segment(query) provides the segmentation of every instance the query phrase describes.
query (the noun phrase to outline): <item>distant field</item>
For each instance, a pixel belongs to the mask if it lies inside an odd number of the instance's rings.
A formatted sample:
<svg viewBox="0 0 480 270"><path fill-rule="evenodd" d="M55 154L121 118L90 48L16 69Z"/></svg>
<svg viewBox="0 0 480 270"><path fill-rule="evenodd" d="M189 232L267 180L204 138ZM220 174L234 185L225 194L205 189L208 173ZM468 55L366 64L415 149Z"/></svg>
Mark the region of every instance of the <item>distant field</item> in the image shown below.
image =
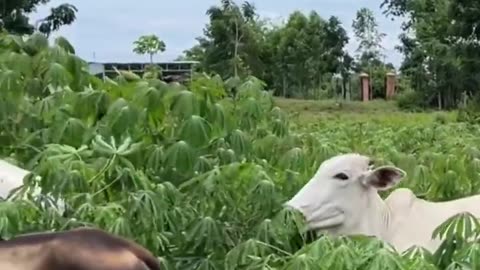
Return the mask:
<svg viewBox="0 0 480 270"><path fill-rule="evenodd" d="M414 113L404 112L399 109L394 101L374 100L369 102L351 101L344 101L340 102L336 100L305 100L297 99L275 98L275 105L290 113L299 120L299 124L305 124L314 123L323 119L327 119L331 120L336 119L344 121L369 121L397 123L406 123L416 124L434 121L443 121L448 122L454 119L456 113L452 112L430 112Z"/></svg>

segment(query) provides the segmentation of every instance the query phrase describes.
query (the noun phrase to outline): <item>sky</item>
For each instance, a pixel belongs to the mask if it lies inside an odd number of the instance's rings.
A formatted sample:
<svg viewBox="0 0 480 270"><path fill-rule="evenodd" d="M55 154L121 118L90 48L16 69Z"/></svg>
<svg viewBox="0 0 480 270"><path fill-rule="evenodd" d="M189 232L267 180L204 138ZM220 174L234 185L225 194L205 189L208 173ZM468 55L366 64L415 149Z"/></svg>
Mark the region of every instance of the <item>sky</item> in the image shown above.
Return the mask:
<svg viewBox="0 0 480 270"><path fill-rule="evenodd" d="M184 0L180 1L154 0L139 0L135 1L119 0L52 0L47 5L38 7L37 12L30 16L32 22L48 15L50 8L66 2L74 5L78 8L77 19L72 25L64 26L52 35L52 39L60 35L66 37L75 48L78 55L86 61L111 62L148 61L148 56L136 55L132 50L134 41L140 36L146 34L157 34L166 44L166 51L154 57L155 61L172 61L184 51L196 44L195 37L203 35L203 29L208 21L205 11L213 5L219 4L220 0ZM339 18L350 37L350 41L346 49L353 53L358 44L354 38L351 26L357 10L363 7L371 9L376 16L380 31L387 34L382 43L385 50L386 60L398 67L402 60L402 55L393 49L398 43L398 36L401 32L400 27L401 22L397 20L393 21L383 15L380 6L381 0L251 0L260 16L270 18L275 21L286 20L293 11L299 10L307 14L313 9L325 19L333 15Z"/></svg>

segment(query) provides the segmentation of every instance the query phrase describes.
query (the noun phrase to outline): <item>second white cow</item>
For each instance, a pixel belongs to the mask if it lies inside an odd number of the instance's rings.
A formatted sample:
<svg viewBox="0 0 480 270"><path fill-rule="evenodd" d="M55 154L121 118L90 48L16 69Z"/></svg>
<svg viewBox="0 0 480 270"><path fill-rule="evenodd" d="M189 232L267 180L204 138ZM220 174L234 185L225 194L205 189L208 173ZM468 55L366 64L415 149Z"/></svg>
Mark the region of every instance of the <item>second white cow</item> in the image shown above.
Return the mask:
<svg viewBox="0 0 480 270"><path fill-rule="evenodd" d="M416 197L410 189L400 188L394 191L384 200L379 196L378 191L392 188L407 175L402 169L392 166L387 166L372 168L370 158L361 154L350 153L336 156L323 162L313 177L286 205L302 212L310 230L325 232L331 235L348 235L357 234L374 236L392 245L397 251L402 252L414 245L420 246L434 252L442 241L431 238L433 230L450 217L461 212L469 212L480 218L480 195L465 198L446 202L430 202Z"/></svg>
<svg viewBox="0 0 480 270"><path fill-rule="evenodd" d="M4 160L0 160L0 199L4 200L16 189L24 185L24 178L31 172L29 171L14 165ZM63 200L59 199L57 201L58 209L61 214L65 211L65 205ZM37 195L41 193L41 189L38 185L34 187L32 195Z"/></svg>
<svg viewBox="0 0 480 270"><path fill-rule="evenodd" d="M24 177L30 173L29 171L23 169L3 160L0 160L0 198L5 199L8 197L13 190L23 185L23 181Z"/></svg>

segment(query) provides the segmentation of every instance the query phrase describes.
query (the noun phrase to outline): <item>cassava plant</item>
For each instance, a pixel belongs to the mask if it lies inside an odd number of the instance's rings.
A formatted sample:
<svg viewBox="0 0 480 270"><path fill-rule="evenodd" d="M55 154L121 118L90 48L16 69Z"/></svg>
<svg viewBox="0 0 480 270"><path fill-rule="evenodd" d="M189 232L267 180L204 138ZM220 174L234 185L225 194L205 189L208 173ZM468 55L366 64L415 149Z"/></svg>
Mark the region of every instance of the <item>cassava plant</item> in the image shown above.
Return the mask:
<svg viewBox="0 0 480 270"><path fill-rule="evenodd" d="M380 163L392 162L406 171L410 178L402 184L430 200L448 200L477 193L480 189L480 149L480 130L477 126L455 122L439 123L431 121L408 122L390 115L383 120L361 119L323 120L302 126L277 106L261 81L253 76L237 82L235 98L228 96L229 83L218 77L196 76L189 87L167 83L155 78L126 79L123 73L112 79L101 80L89 74L85 62L74 54L73 48L63 37L50 44L44 36L35 34L26 38L9 34L0 37L0 157L34 172L24 180L26 185L7 200L0 202L0 237L6 239L20 233L71 228L90 224L138 241L160 257L166 269L437 269L461 267L478 268L478 244L467 237L479 234L478 222L467 213L452 217L435 232L445 241L439 252L431 254L416 246L402 254L397 254L375 238L353 237L307 239L301 232L305 228L300 214L282 207L283 202L293 195L313 174L322 161L340 152L356 151L375 156ZM38 183L43 192L37 196L26 191ZM57 198L65 202L64 210L57 206Z"/></svg>

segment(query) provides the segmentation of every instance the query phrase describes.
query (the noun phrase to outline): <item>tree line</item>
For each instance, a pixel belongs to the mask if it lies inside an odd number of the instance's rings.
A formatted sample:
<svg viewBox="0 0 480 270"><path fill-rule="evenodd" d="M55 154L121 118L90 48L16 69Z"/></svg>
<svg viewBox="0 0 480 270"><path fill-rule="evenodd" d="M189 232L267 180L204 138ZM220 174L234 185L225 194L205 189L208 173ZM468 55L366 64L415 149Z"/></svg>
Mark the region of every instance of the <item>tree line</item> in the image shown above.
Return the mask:
<svg viewBox="0 0 480 270"><path fill-rule="evenodd" d="M197 38L198 44L187 50L179 58L200 61L199 71L217 74L223 78L255 76L266 82L276 95L288 97L313 98L329 98L334 97L359 98L358 72L367 72L372 80L373 97L383 97L385 73L393 69L393 64L384 62L381 42L386 34L378 31L378 24L371 10L363 8L358 11L351 24L359 46L353 54L348 53L345 47L349 40L344 27L337 17L322 18L316 11L305 14L295 10L284 23L276 24L259 16L254 5L248 1L238 4L232 0L222 0L205 12L210 19L204 29L204 34ZM399 38L401 44L395 48L405 56L397 73L399 77L399 104L408 107L437 107L443 109L454 108L468 100L480 100L478 93L480 62L478 17L480 13L480 2L473 0L383 0L380 6L386 17L404 20ZM77 11L74 5L64 4L51 9L51 14L37 22L29 22L27 15L49 0L2 0L0 7L0 29L19 34L30 34L37 30L47 35L64 25L73 23Z"/></svg>
<svg viewBox="0 0 480 270"><path fill-rule="evenodd" d="M384 75L387 70L393 69L393 65L382 63L382 48L378 45L385 34L378 32L378 26L372 11L364 8L359 10L352 24L360 45L355 55L350 55L345 48L349 38L340 20L334 16L323 18L314 10L307 14L295 10L289 17L286 23L276 24L259 16L254 5L248 1L238 4L232 0L220 0L219 4L211 7L206 12L210 20L204 30L204 35L197 38L198 44L186 51L177 60L196 60L200 62L198 71L217 74L224 79L233 78L242 78L252 75L263 80L276 95L300 98L331 98L336 96L346 98L358 98L359 94L358 76L353 76L360 71L369 73L373 80L372 87L374 97L384 97ZM32 34L35 30L47 35L65 25L73 23L76 18L76 7L67 3L51 9L51 14L38 22L30 22L27 17L37 6L45 4L50 0L25 0L19 1L5 0L4 9L0 12L2 29L15 34ZM166 44L155 36L143 36L135 43L134 53L149 54L151 63L153 54L164 51Z"/></svg>
<svg viewBox="0 0 480 270"><path fill-rule="evenodd" d="M359 46L353 56L344 49L349 39L341 22L334 15L325 20L312 10L308 15L295 10L284 24L274 24L258 16L253 5L246 1L238 7L232 0L221 0L220 4L209 9L210 22L206 26L202 37L197 38L198 44L185 52L182 58L200 61L200 70L218 73L223 77L252 74L266 81L276 94L291 97L316 98L338 96L359 95L358 72L367 72L372 80L373 97L384 97L384 74L393 69L393 64L383 62L383 49L380 45L386 34L379 32L377 21L370 9L361 8L351 22ZM480 15L480 2L475 0L384 0L380 5L384 15L393 19L403 19L402 32L398 37L401 44L395 48L403 54L404 58L398 71L398 102L403 107L450 109L465 105L467 101L480 104L479 86L480 82L480 29L478 19Z"/></svg>
<svg viewBox="0 0 480 270"><path fill-rule="evenodd" d="M478 26L480 13L480 2L475 0L384 0L381 6L385 14L395 19L403 18L402 31L400 38L401 44L397 49L402 52L405 58L399 69L403 76L409 79L411 90L407 101L423 107L432 106L442 109L456 108L460 105L464 105L467 98L477 104L480 81L480 50L478 38L480 33Z"/></svg>
<svg viewBox="0 0 480 270"><path fill-rule="evenodd" d="M213 6L206 11L209 21L204 30L204 35L197 38L198 44L187 50L177 60L194 60L200 62L199 71L218 74L223 78L240 77L252 75L264 80L276 95L301 98L330 98L334 97L355 98L359 96L359 82L356 73L367 72L373 80L372 87L374 97L384 97L384 77L386 72L395 68L391 63L384 63L382 55L383 48L379 45L386 34L378 32L378 24L371 10L364 8L360 9L351 23L360 45L355 55L348 53L346 49L349 38L343 25L337 17L322 18L317 12L312 11L307 14L297 11L292 12L285 23L276 24L258 15L254 5L247 1L239 5L231 0L221 0L219 5Z"/></svg>

